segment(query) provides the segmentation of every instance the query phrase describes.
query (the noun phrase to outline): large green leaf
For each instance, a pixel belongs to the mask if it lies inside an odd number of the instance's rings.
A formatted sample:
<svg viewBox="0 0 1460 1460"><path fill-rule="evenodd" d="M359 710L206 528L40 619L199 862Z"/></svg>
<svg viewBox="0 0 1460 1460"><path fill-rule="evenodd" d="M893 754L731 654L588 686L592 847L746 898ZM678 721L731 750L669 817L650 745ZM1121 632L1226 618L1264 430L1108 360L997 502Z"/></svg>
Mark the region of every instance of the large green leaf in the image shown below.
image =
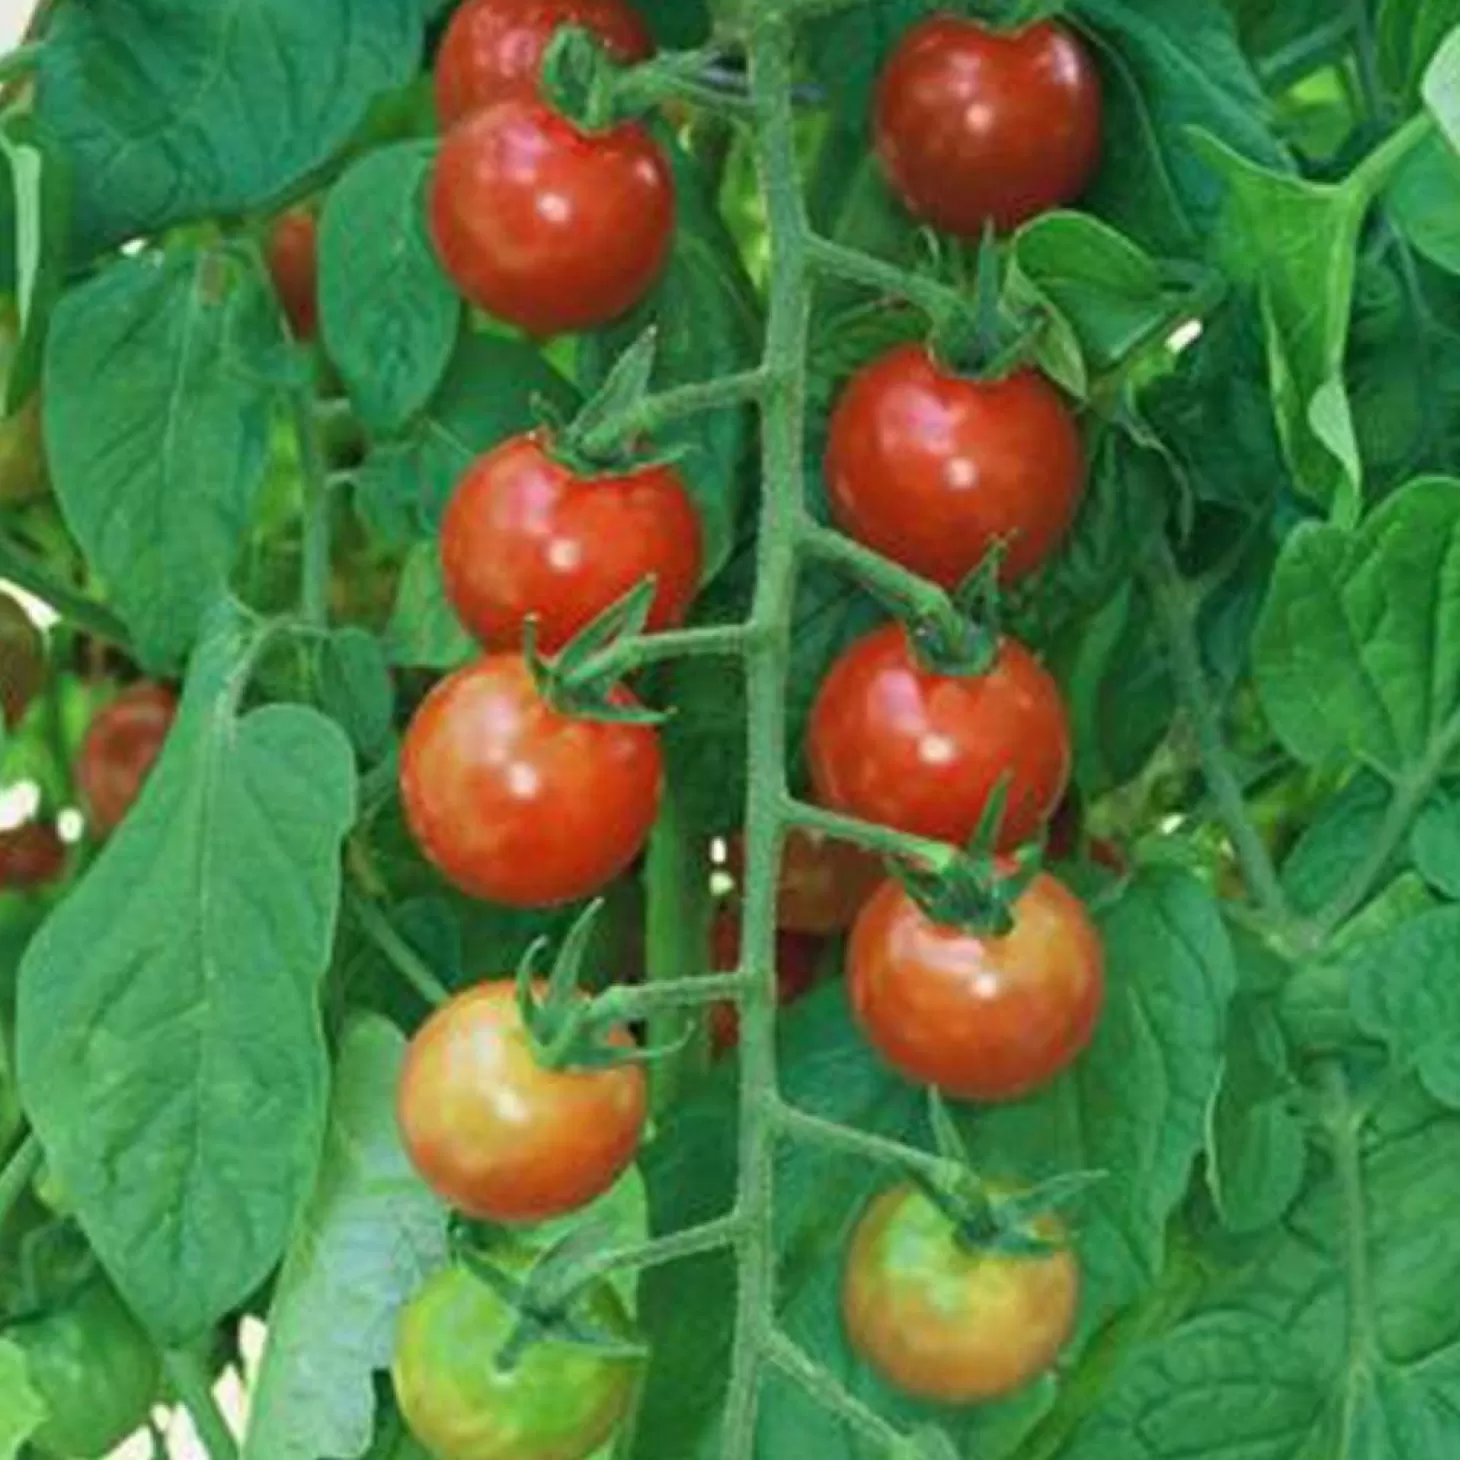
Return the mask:
<svg viewBox="0 0 1460 1460"><path fill-rule="evenodd" d="M1441 41L1460 21L1460 0L1379 0L1376 25L1377 59L1381 77L1407 111L1418 101L1421 82Z"/></svg>
<svg viewBox="0 0 1460 1460"><path fill-rule="evenodd" d="M28 1361L24 1350L8 1339L0 1339L0 1460L14 1460L24 1447L27 1440L48 1418L48 1408L43 1400L30 1385Z"/></svg>
<svg viewBox="0 0 1460 1460"><path fill-rule="evenodd" d="M49 463L66 521L129 626L145 663L162 668L178 661L194 642L202 616L226 585L265 472L271 404L270 385L261 375L281 341L275 305L246 258L227 249L121 260L63 298L52 323L45 369L45 433Z"/></svg>
<svg viewBox="0 0 1460 1460"><path fill-rule="evenodd" d="M376 1408L371 1375L390 1366L397 1312L430 1273L447 1261L446 1212L417 1177L402 1147L395 1116L395 1096L405 1052L404 1036L383 1019L368 1015L348 1029L341 1048L324 1154L316 1186L281 1270L268 1317L269 1338L255 1390L243 1460L316 1460L319 1455L359 1455L373 1434Z"/></svg>
<svg viewBox="0 0 1460 1460"><path fill-rule="evenodd" d="M387 433L398 430L432 397L452 357L462 313L461 299L441 270L426 233L425 189L433 148L423 144L406 144L366 154L331 191L321 226L319 284L323 336L332 361L338 366L362 421L372 430Z"/></svg>
<svg viewBox="0 0 1460 1460"><path fill-rule="evenodd" d="M193 661L177 724L139 802L85 878L32 942L20 970L17 1061L26 1110L88 1236L129 1303L165 1345L194 1339L249 1294L276 1264L313 1178L325 1122L329 1067L317 1001L334 934L341 841L354 816L354 758L339 728L310 709L274 706L238 715L251 638L228 608L215 615Z"/></svg>
<svg viewBox="0 0 1460 1460"><path fill-rule="evenodd" d="M1315 765L1353 756L1393 782L1425 765L1432 756L1445 757L1460 729L1460 623L1452 609L1460 590L1460 482L1438 478L1416 481L1392 496L1354 532L1310 523L1291 535L1281 556L1255 641L1257 683L1269 718L1288 749L1302 761Z"/></svg>
<svg viewBox="0 0 1460 1460"><path fill-rule="evenodd" d="M1453 273L1460 273L1460 211L1454 204L1460 193L1460 157L1437 132L1414 151L1395 175L1385 195L1386 211L1407 239L1430 260Z"/></svg>
<svg viewBox="0 0 1460 1460"><path fill-rule="evenodd" d="M76 219L78 240L87 252L199 216L241 211L267 202L324 161L348 138L376 94L409 80L418 65L423 25L418 0L228 0L110 0L100 7L87 0L62 0L50 25L40 73L39 110L43 121L72 157L77 178Z"/></svg>

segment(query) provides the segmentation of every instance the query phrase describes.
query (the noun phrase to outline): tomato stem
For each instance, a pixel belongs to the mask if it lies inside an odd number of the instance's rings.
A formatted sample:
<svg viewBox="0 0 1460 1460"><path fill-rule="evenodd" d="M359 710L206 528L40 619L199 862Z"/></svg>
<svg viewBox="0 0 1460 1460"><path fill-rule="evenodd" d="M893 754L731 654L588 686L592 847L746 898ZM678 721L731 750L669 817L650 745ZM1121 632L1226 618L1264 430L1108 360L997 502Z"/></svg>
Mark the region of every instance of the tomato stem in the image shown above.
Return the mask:
<svg viewBox="0 0 1460 1460"><path fill-rule="evenodd" d="M4 1222L41 1166L44 1156L39 1140L33 1133L27 1133L0 1171L0 1226Z"/></svg>
<svg viewBox="0 0 1460 1460"><path fill-rule="evenodd" d="M92 636L104 640L133 655L130 636L123 622L107 608L76 589L58 582L37 556L4 534L0 534L0 579L4 579L45 602L61 617Z"/></svg>
<svg viewBox="0 0 1460 1460"><path fill-rule="evenodd" d="M300 599L300 613L308 625L322 628L328 624L328 595L331 564L330 497L328 470L315 411L314 392L307 383L294 388L291 397L291 407L300 461L302 484L302 549Z"/></svg>
<svg viewBox="0 0 1460 1460"><path fill-rule="evenodd" d="M213 1395L210 1375L201 1358L188 1350L168 1350L165 1356L166 1368L184 1408L189 1414L209 1460L238 1460L238 1445Z"/></svg>
<svg viewBox="0 0 1460 1460"><path fill-rule="evenodd" d="M848 843L874 853L923 866L934 871L946 870L958 858L959 850L950 845L905 833L891 827L850 817L788 797L784 813L795 828Z"/></svg>
<svg viewBox="0 0 1460 1460"><path fill-rule="evenodd" d="M959 291L926 275L907 270L878 258L819 236L812 236L807 240L808 255L812 267L819 273L902 299L920 310L942 328L950 321L970 315L971 305Z"/></svg>
<svg viewBox="0 0 1460 1460"><path fill-rule="evenodd" d="M608 458L641 438L649 437L666 426L684 418L750 404L760 399L765 389L766 376L761 368L678 387L639 398L632 406L592 425L581 433L575 444L585 457L592 459Z"/></svg>
<svg viewBox="0 0 1460 1460"><path fill-rule="evenodd" d="M345 891L346 906L360 928L424 1001L433 1008L448 1002L451 997L450 991L436 976L421 956L411 947L375 904L351 888Z"/></svg>
<svg viewBox="0 0 1460 1460"><path fill-rule="evenodd" d="M775 1122L780 1132L790 1139L906 1171L916 1171L940 1186L959 1182L967 1178L967 1171L961 1163L900 1142L844 1126L809 1113L787 1103L777 1101L774 1112Z"/></svg>
<svg viewBox="0 0 1460 1460"><path fill-rule="evenodd" d="M619 640L584 661L565 677L569 689L591 684L614 683L647 666L681 658L712 657L741 658L751 635L744 625L715 625L704 627L644 636L630 636Z"/></svg>
<svg viewBox="0 0 1460 1460"><path fill-rule="evenodd" d="M632 1271L638 1272L735 1246L745 1234L745 1228L738 1216L729 1215L667 1235L598 1255L571 1268L555 1281L549 1302L563 1302L578 1290L610 1274Z"/></svg>
<svg viewBox="0 0 1460 1460"><path fill-rule="evenodd" d="M862 1400L854 1395L826 1368L815 1360L783 1333L777 1332L771 1338L766 1355L768 1362L829 1410L837 1414L868 1441L888 1452L908 1453L909 1439Z"/></svg>

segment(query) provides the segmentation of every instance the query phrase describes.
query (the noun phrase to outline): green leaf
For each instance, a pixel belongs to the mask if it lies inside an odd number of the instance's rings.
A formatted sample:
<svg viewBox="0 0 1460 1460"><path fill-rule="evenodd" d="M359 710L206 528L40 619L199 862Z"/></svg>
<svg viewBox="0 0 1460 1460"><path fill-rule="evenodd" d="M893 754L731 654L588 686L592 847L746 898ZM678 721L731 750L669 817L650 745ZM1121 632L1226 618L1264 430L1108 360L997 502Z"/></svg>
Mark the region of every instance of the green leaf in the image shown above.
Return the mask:
<svg viewBox="0 0 1460 1460"><path fill-rule="evenodd" d="M319 0L304 6L293 0L112 0L100 7L85 0L62 0L48 28L39 81L38 114L75 166L77 240L86 253L205 215L243 211L267 203L330 157L350 135L377 94L408 81L416 72L423 34L419 0Z"/></svg>
<svg viewBox="0 0 1460 1460"><path fill-rule="evenodd" d="M579 404L576 390L532 347L520 341L489 335L467 335L460 340L442 385L403 438L375 445L358 474L356 503L368 523L387 542L399 545L435 535L455 484L477 456L512 435L539 425L539 403L568 418Z"/></svg>
<svg viewBox="0 0 1460 1460"><path fill-rule="evenodd" d="M1285 544L1255 639L1255 670L1263 705L1277 734L1297 759L1314 766L1354 757L1393 782L1445 751L1460 711L1460 636L1451 607L1460 593L1460 484L1448 479L1419 479L1388 499L1354 532L1312 523L1297 529Z"/></svg>
<svg viewBox="0 0 1460 1460"><path fill-rule="evenodd" d="M590 394L607 376L618 356L648 329L656 329L658 345L652 383L656 391L750 368L758 362L761 328L754 290L695 163L682 151L661 137L675 168L678 220L673 253L660 283L645 302L607 330L584 336L580 346L580 384ZM662 451L684 450L679 469L701 515L705 539L705 570L707 579L724 567L735 543L737 524L749 477L749 457L753 443L754 412L745 408L704 413L660 431L651 445Z"/></svg>
<svg viewBox="0 0 1460 1460"><path fill-rule="evenodd" d="M10 1340L0 1337L0 1460L16 1460L29 1438L48 1418L49 1412L45 1402L30 1386L28 1363L25 1352Z"/></svg>
<svg viewBox="0 0 1460 1460"><path fill-rule="evenodd" d="M323 336L329 355L340 371L361 420L371 430L387 434L400 430L427 403L442 380L456 344L462 311L461 298L441 270L426 231L425 191L434 147L413 142L369 153L352 167L330 193L321 224L319 282Z"/></svg>
<svg viewBox="0 0 1460 1460"><path fill-rule="evenodd" d="M1460 0L1380 0L1376 21L1377 61L1381 76L1389 90L1398 97L1406 112L1420 99L1420 85L1440 43L1460 21Z"/></svg>
<svg viewBox="0 0 1460 1460"><path fill-rule="evenodd" d="M1430 886L1451 900L1460 901L1460 809L1453 797L1444 793L1437 793L1426 805L1415 823L1410 842L1410 849L1415 867Z"/></svg>
<svg viewBox="0 0 1460 1460"><path fill-rule="evenodd" d="M149 667L170 667L192 646L204 614L227 583L265 473L271 405L270 383L255 374L282 345L275 307L246 259L225 249L121 260L63 298L52 322L45 368L45 436L51 472L68 526L112 596Z"/></svg>
<svg viewBox="0 0 1460 1460"><path fill-rule="evenodd" d="M347 627L331 632L321 644L319 662L320 707L341 725L360 754L367 760L375 760L390 746L395 700L394 688L383 647L377 637L358 627Z"/></svg>
<svg viewBox="0 0 1460 1460"><path fill-rule="evenodd" d="M392 665L443 670L457 668L477 652L473 641L458 621L446 596L438 549L434 543L422 542L411 549L403 570L396 600L384 638L385 654Z"/></svg>
<svg viewBox="0 0 1460 1460"><path fill-rule="evenodd" d="M401 1144L395 1117L395 1097L406 1046L405 1038L386 1020L366 1015L348 1029L342 1043L324 1151L316 1186L281 1270L268 1316L269 1337L255 1391L243 1460L314 1460L321 1455L359 1455L371 1440L376 1408L371 1375L391 1363L397 1312L429 1275L447 1261L447 1213L416 1175Z"/></svg>
<svg viewBox="0 0 1460 1460"><path fill-rule="evenodd" d="M250 1294L276 1264L314 1174L326 1115L328 1064L318 1005L320 979L329 962L339 889L339 846L354 817L354 761L342 732L311 709L277 706L237 715L251 640L230 609L219 609L195 656L175 727L137 805L87 874L30 945L19 975L18 1067L27 1112L89 1238L130 1305L166 1346L195 1338Z"/></svg>
<svg viewBox="0 0 1460 1460"><path fill-rule="evenodd" d="M1421 90L1426 105L1453 148L1460 149L1460 25L1456 25L1442 40L1424 73Z"/></svg>
<svg viewBox="0 0 1460 1460"><path fill-rule="evenodd" d="M1257 166L1204 133L1197 138L1198 150L1228 185L1228 205L1222 220L1221 246L1233 275L1256 291L1263 315L1273 404L1284 449L1297 489L1347 522L1356 519L1362 497L1362 472L1342 373L1352 308L1358 238L1372 195L1361 173L1339 186L1317 184Z"/></svg>
<svg viewBox="0 0 1460 1460"><path fill-rule="evenodd" d="M1393 794L1382 778L1360 771L1324 806L1301 832L1282 865L1283 888L1300 914L1315 914L1338 895L1354 871L1363 863L1382 824Z"/></svg>
<svg viewBox="0 0 1460 1460"><path fill-rule="evenodd" d="M1450 272L1460 274L1460 210L1455 209L1455 198L1460 195L1460 158L1442 136L1435 134L1425 140L1405 161L1389 184L1385 197L1386 212L1408 241L1429 260Z"/></svg>

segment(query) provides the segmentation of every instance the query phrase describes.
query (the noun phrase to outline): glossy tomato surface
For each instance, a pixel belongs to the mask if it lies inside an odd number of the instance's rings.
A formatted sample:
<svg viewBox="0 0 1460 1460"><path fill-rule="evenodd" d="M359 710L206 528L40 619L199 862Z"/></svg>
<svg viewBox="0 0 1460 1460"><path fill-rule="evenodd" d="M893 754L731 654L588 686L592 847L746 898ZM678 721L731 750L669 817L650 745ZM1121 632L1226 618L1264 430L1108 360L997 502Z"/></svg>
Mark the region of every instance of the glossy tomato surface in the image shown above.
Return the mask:
<svg viewBox="0 0 1460 1460"><path fill-rule="evenodd" d="M44 641L40 631L20 602L0 593L0 708L3 712L6 726L11 729L17 726L45 681L46 670Z"/></svg>
<svg viewBox="0 0 1460 1460"><path fill-rule="evenodd" d="M776 935L777 1002L781 1006L789 1005L808 993L816 983L822 946L822 939L779 928ZM726 972L734 970L738 965L742 930L741 916L732 906L717 911L712 927L712 970ZM721 1055L739 1043L739 1011L733 1002L725 1001L711 1006L710 1029L713 1052Z"/></svg>
<svg viewBox="0 0 1460 1460"><path fill-rule="evenodd" d="M278 295L295 337L302 340L312 340L318 332L318 224L313 214L305 209L295 209L281 216L274 225L269 237L267 255L271 275Z"/></svg>
<svg viewBox="0 0 1460 1460"><path fill-rule="evenodd" d="M573 1211L609 1189L635 1157L647 1112L646 1080L639 1065L592 1071L552 1070L541 1065L522 1021L512 979L484 983L454 998L430 1018L410 1043L398 1094L398 1118L407 1151L423 1178L448 1204L478 1220L533 1223ZM631 1049L630 1035L619 1030L614 1041Z"/></svg>
<svg viewBox="0 0 1460 1460"><path fill-rule="evenodd" d="M464 627L492 648L519 648L528 616L537 616L538 648L551 654L648 576L658 585L648 625L652 632L682 624L697 589L702 565L702 537L698 515L678 472L671 466L653 465L614 475L580 477L552 456L540 433L512 438L478 460L459 483L446 512L441 535L441 553L447 593Z"/></svg>
<svg viewBox="0 0 1460 1460"><path fill-rule="evenodd" d="M401 789L409 825L426 856L460 889L483 899L515 906L547 906L588 896L625 871L639 853L657 813L663 766L658 733L650 726L595 721L562 715L545 701L521 655L490 655L444 679L426 698L407 730L401 753ZM619 691L618 703L632 703L626 692Z"/></svg>
<svg viewBox="0 0 1460 1460"><path fill-rule="evenodd" d="M853 378L833 411L825 475L834 516L847 533L921 575L952 589L978 568L997 544L1005 545L1000 577L1008 584L1030 574L1051 555L1076 517L1086 474L1083 447L1074 416L1055 387L1037 372L1026 368L1000 380L978 381L941 369L925 347L910 344L887 353Z"/></svg>
<svg viewBox="0 0 1460 1460"><path fill-rule="evenodd" d="M161 751L176 716L178 702L170 689L156 683L140 682L129 687L94 717L81 747L76 767L76 780L89 813L92 831L97 836L106 836L120 824L137 799Z"/></svg>
<svg viewBox="0 0 1460 1460"><path fill-rule="evenodd" d="M790 933L831 936L850 927L860 909L887 876L882 859L848 843L793 829L785 838L778 889L777 920L779 927ZM741 888L746 875L744 839L738 835L729 841L727 869Z"/></svg>
<svg viewBox="0 0 1460 1460"><path fill-rule="evenodd" d="M64 870L66 859L66 849L55 827L50 822L31 822L0 833L0 890L27 890L42 886L58 879Z"/></svg>
<svg viewBox="0 0 1460 1460"><path fill-rule="evenodd" d="M854 927L848 951L849 987L854 1014L870 1042L904 1077L970 1101L1014 1100L1044 1085L1069 1066L1091 1041L1103 1003L1105 987L1103 944L1081 901L1052 875L1038 874L1013 907L1013 930L1001 937L935 924L898 883L889 881L867 905Z"/></svg>
<svg viewBox="0 0 1460 1460"><path fill-rule="evenodd" d="M591 31L618 62L629 63L644 60L654 53L654 41L643 19L624 0L468 0L454 14L442 41L436 63L435 84L438 113L445 128L471 112L502 100L536 98L543 57L558 29L571 25Z"/></svg>
<svg viewBox="0 0 1460 1460"><path fill-rule="evenodd" d="M817 797L827 807L914 834L962 845L970 840L997 785L1007 777L1008 795L998 846L1006 851L1031 839L1056 808L1069 782L1072 754L1066 713L1058 686L1026 648L1006 637L989 674L959 678L928 671L917 662L902 628L892 623L855 642L836 663L814 702L809 735L810 768Z"/></svg>
<svg viewBox="0 0 1460 1460"><path fill-rule="evenodd" d="M1100 160L1102 108L1100 79L1083 41L1063 26L1043 22L1012 33L997 33L957 16L939 15L913 27L895 51L880 76L875 103L874 128L876 150L891 183L914 214L938 228L966 238L979 238L988 222L1006 232L1037 215L1075 200L1092 178Z"/></svg>
<svg viewBox="0 0 1460 1460"><path fill-rule="evenodd" d="M430 226L442 264L465 298L487 312L538 337L601 326L626 312L651 290L668 259L674 233L675 187L667 160L648 132L635 122L588 134L538 101L515 99L472 114L448 134L437 157L431 187Z"/></svg>
<svg viewBox="0 0 1460 1460"><path fill-rule="evenodd" d="M996 1253L964 1245L948 1218L923 1194L908 1184L890 1189L873 1200L855 1231L846 1261L842 1299L844 1323L852 1346L890 1383L911 1396L941 1404L966 1405L990 1401L1011 1394L1050 1368L1072 1332L1078 1306L1080 1283L1078 1263L1068 1248L1033 1256ZM1043 1217L1034 1224L1035 1234L1052 1243L1060 1241L1063 1230L1055 1217Z"/></svg>
<svg viewBox="0 0 1460 1460"><path fill-rule="evenodd" d="M404 1309L398 1327L392 1373L398 1404L409 1428L437 1460L585 1460L607 1441L626 1414L637 1384L642 1360L551 1337L528 1346L516 1364L504 1369L495 1362L518 1326L519 1316L488 1284L462 1266L452 1266L434 1275ZM585 1325L627 1344L634 1341L634 1331L620 1299L608 1282L591 1285L572 1315ZM528 1257L492 1252L491 1261L500 1268L524 1274Z"/></svg>

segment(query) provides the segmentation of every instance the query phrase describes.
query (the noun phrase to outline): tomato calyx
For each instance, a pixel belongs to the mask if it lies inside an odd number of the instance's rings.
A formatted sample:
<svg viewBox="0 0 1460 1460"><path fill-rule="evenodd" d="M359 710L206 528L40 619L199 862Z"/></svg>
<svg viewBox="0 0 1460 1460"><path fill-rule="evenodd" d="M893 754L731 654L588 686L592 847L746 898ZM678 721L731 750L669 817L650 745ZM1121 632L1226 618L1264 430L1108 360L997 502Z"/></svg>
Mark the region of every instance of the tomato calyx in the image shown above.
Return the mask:
<svg viewBox="0 0 1460 1460"><path fill-rule="evenodd" d="M1024 313L1011 314L1005 303L1001 249L993 224L986 226L974 260L971 302L934 316L927 343L930 353L940 367L961 378L978 382L999 382L1031 362L1044 322ZM932 243L935 265L941 261L942 243L934 234ZM955 255L955 274L966 274L963 253ZM967 292L967 278L957 278L959 294Z"/></svg>
<svg viewBox="0 0 1460 1460"><path fill-rule="evenodd" d="M552 457L580 477L604 476L656 466L676 466L687 453L682 449L653 449L646 444L640 423L646 402L651 399L650 388L657 357L658 335L656 327L645 329L615 363L600 386L569 423L557 423L546 444Z"/></svg>
<svg viewBox="0 0 1460 1460"><path fill-rule="evenodd" d="M968 0L961 8L967 11L986 29L1001 34L1016 34L1035 25L1062 17L1068 10L1068 0L1015 0L1011 5L1004 0Z"/></svg>

